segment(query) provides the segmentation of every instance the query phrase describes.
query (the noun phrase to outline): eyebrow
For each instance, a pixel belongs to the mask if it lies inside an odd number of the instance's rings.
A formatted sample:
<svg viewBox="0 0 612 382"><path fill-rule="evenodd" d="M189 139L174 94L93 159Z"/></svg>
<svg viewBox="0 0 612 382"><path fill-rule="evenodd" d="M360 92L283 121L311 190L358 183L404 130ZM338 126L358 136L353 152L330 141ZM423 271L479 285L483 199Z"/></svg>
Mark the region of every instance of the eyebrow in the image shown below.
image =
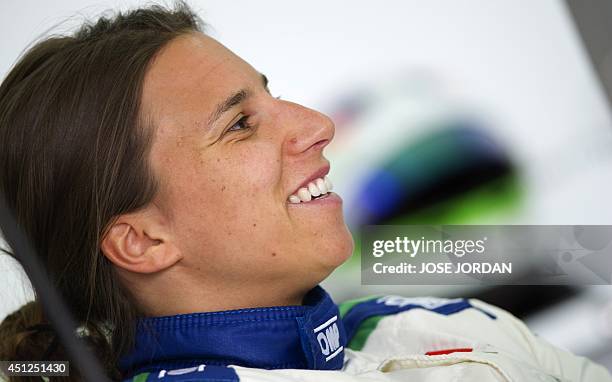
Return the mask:
<svg viewBox="0 0 612 382"><path fill-rule="evenodd" d="M250 91L246 89L240 89L225 99L225 100L218 104L214 111L209 118L208 122L208 126L210 126L218 120L223 114L244 101L251 95ZM262 84L269 93L268 86L268 79L264 74L260 74Z"/></svg>

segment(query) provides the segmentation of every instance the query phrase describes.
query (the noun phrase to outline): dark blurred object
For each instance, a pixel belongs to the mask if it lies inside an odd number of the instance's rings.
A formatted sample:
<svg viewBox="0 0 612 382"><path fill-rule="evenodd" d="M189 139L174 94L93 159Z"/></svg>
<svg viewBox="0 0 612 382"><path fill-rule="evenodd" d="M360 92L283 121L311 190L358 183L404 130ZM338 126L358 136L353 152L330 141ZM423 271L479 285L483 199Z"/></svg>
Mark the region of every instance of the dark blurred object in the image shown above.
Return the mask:
<svg viewBox="0 0 612 382"><path fill-rule="evenodd" d="M507 310L519 318L524 318L577 295L580 291L576 288L571 286L556 285L546 286L539 285L537 286L521 285L505 285L483 290L474 294L473 297Z"/></svg>
<svg viewBox="0 0 612 382"><path fill-rule="evenodd" d="M608 0L566 0L566 2L582 39L586 47L595 68L600 77L608 97L608 101L612 106L612 1Z"/></svg>
<svg viewBox="0 0 612 382"><path fill-rule="evenodd" d="M357 194L351 223L358 226L366 224L397 224L397 220L411 217L424 209L458 197L481 186L514 174L514 167L502 146L498 144L483 130L476 127L471 123L458 121L452 126L435 130L424 135L420 139L412 140L394 154L389 155L389 159L381 166L368 176ZM423 219L419 219L419 224L424 224Z"/></svg>

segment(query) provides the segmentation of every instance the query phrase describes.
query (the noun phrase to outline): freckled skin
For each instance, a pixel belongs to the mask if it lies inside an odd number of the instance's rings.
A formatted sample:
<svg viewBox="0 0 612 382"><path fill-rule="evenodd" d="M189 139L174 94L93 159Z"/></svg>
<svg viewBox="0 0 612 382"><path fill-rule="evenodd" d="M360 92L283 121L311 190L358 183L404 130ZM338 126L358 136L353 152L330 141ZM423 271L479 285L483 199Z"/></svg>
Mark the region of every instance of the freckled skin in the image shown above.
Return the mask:
<svg viewBox="0 0 612 382"><path fill-rule="evenodd" d="M168 218L172 241L184 256L169 272L173 287L167 292L169 301L176 305L174 311L199 311L256 306L299 304L304 293L320 282L352 254L353 243L339 206L296 208L288 205L287 198L301 182L328 162L322 154L323 145L314 145L323 140L332 141L334 124L324 115L299 105L272 97L264 87L259 72L212 38L199 34L192 34L175 39L167 45L153 61L145 78L143 94L143 113L153 118L155 130L150 157L154 173L160 181L160 191L154 201ZM212 125L208 125L208 117L220 102L240 89L247 89L251 94L247 101L225 113ZM252 129L225 132L246 114ZM187 295L171 295L175 289Z"/></svg>

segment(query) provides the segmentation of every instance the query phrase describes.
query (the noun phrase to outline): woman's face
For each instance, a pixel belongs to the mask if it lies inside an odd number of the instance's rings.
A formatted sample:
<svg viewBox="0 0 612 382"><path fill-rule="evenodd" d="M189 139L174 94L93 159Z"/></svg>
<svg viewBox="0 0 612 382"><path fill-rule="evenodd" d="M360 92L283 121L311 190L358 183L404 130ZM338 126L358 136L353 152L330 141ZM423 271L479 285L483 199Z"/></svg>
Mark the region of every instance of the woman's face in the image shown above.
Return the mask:
<svg viewBox="0 0 612 382"><path fill-rule="evenodd" d="M145 78L143 96L143 113L152 119L156 128L151 153L153 170L161 186L155 204L165 213L172 239L184 256L179 264L190 277L207 280L215 285L268 285L271 290L283 287L309 288L323 279L352 253L353 241L343 219L341 199L335 193L323 199L297 204L290 203L289 198L310 180L324 176L329 170L329 164L322 154L323 149L333 138L334 126L331 120L322 114L299 105L273 97L267 89L265 77L214 39L200 34L193 34L177 38L165 47L154 60Z"/></svg>

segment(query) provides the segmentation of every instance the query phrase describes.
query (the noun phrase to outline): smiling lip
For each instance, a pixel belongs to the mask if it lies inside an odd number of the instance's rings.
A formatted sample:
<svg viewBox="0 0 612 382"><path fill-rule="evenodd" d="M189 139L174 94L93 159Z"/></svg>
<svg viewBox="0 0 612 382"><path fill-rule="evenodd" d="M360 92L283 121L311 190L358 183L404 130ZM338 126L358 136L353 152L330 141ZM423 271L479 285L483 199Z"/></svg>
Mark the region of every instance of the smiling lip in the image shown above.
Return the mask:
<svg viewBox="0 0 612 382"><path fill-rule="evenodd" d="M295 189L290 195L298 194L297 193L300 188L307 187L309 183L317 179L318 178L322 178L329 173L330 169L330 165L326 163L326 165L322 167L314 173Z"/></svg>

